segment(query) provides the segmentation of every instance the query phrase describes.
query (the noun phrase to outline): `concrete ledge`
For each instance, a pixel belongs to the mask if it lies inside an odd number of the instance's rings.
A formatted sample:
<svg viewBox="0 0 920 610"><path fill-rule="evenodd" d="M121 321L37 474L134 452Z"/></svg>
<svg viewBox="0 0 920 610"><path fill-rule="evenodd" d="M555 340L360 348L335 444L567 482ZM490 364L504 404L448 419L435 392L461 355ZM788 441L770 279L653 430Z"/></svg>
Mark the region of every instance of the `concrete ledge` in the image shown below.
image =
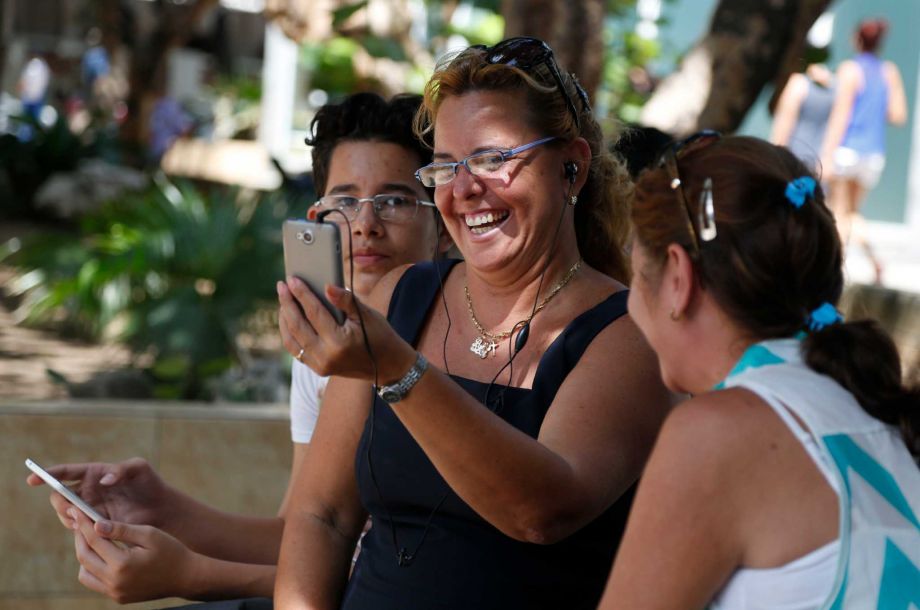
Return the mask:
<svg viewBox="0 0 920 610"><path fill-rule="evenodd" d="M905 377L915 383L920 384L920 293L898 290L870 285L854 284L847 287L841 300L840 308L847 320L874 318L888 331L898 348Z"/></svg>
<svg viewBox="0 0 920 610"><path fill-rule="evenodd" d="M275 515L288 483L292 451L286 405L229 405L110 401L61 401L49 402L6 401L0 404L0 494L5 508L0 526L0 609L82 610L92 608L162 608L181 603L173 599L121 607L83 588L76 579L79 567L73 551L72 534L61 526L48 502L48 491L29 487L24 482L28 472L23 463L28 456L45 466L63 462L100 461L116 462L137 455L150 461L165 480L182 491L223 510L261 516Z"/></svg>
<svg viewBox="0 0 920 610"><path fill-rule="evenodd" d="M166 401L114 400L98 399L86 400L68 399L47 401L9 400L0 400L0 416L18 414L43 415L66 415L96 417L121 417L161 419L215 419L274 421L289 421L289 406L284 404L180 402L176 401Z"/></svg>

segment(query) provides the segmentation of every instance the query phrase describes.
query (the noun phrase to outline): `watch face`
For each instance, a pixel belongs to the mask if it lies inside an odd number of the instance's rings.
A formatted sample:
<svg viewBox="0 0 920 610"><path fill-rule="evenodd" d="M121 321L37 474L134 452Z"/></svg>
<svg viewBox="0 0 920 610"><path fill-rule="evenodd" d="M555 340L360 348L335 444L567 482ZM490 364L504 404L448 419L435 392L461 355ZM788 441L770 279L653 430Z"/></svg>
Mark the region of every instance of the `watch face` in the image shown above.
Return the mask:
<svg viewBox="0 0 920 610"><path fill-rule="evenodd" d="M390 403L398 402L402 398L398 390L388 388L381 391L380 396L385 402Z"/></svg>

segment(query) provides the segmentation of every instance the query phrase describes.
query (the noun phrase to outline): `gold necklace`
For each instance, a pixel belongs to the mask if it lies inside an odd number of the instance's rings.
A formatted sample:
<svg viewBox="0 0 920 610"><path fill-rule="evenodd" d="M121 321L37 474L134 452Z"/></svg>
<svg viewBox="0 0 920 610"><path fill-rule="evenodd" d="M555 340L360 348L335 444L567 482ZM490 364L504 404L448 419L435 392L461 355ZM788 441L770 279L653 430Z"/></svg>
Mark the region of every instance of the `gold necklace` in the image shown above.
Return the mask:
<svg viewBox="0 0 920 610"><path fill-rule="evenodd" d="M486 358L490 353L494 356L500 342L511 336L513 330L523 323L528 323L549 303L574 276L582 265L582 261L580 258L568 271L562 279L554 285L547 295L537 306L527 319L510 330L494 334L485 330L475 315L471 296L467 284L463 285L470 318L479 335L470 346L470 351L482 359Z"/></svg>

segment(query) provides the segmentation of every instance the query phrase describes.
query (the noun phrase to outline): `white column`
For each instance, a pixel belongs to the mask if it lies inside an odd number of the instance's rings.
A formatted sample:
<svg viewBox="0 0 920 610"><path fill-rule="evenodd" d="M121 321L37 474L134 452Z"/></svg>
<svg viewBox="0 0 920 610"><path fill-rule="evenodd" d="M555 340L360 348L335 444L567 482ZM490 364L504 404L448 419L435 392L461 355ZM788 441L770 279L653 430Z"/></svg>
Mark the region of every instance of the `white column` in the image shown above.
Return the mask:
<svg viewBox="0 0 920 610"><path fill-rule="evenodd" d="M261 115L259 139L271 155L281 160L287 156L290 145L290 135L293 118L298 50L297 44L285 36L281 29L269 22L266 26L262 82Z"/></svg>
<svg viewBox="0 0 920 610"><path fill-rule="evenodd" d="M920 62L918 62L918 72L917 87L914 99L914 107L911 116L913 127L908 170L908 189L905 216L905 224L915 230L920 230Z"/></svg>

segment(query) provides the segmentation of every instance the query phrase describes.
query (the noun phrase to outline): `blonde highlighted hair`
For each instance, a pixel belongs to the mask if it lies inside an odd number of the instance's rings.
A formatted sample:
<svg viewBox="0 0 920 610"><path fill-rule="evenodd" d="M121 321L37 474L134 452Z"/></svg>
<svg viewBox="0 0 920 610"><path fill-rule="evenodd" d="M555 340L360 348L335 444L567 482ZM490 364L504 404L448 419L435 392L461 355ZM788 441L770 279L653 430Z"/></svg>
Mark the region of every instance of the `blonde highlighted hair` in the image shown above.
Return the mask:
<svg viewBox="0 0 920 610"><path fill-rule="evenodd" d="M425 88L423 101L415 119L414 128L420 139L430 140L430 133L444 99L475 91L502 91L523 93L527 122L545 136L554 136L568 142L580 137L588 142L592 155L587 179L578 196L574 219L579 252L589 265L624 283L629 282L629 268L625 252L630 205L633 189L629 175L621 161L605 148L602 130L588 108L582 106L572 77L562 69L560 74L569 99L573 100L579 114L577 124L563 96L551 78L543 80L535 77L536 69L528 71L507 64L487 62L483 47L471 47L441 60Z"/></svg>

